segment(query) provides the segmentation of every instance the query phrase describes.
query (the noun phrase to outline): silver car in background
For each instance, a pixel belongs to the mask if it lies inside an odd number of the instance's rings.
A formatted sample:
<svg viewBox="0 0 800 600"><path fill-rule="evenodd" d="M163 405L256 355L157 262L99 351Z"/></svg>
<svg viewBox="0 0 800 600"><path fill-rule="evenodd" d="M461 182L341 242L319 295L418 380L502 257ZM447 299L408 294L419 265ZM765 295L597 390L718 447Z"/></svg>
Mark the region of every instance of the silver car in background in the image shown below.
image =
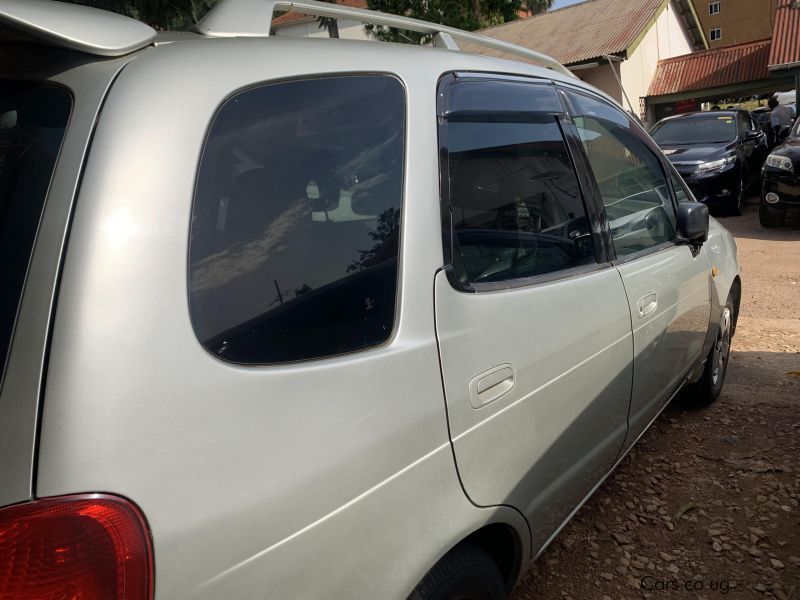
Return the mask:
<svg viewBox="0 0 800 600"><path fill-rule="evenodd" d="M535 559L681 388L710 403L721 391L742 290L734 240L694 198L655 144L615 102L539 53L429 23L318 2L224 0L190 33L156 33L144 24L102 11L43 0L0 0L0 228L3 264L0 303L0 598L64 598L496 599L506 597L526 564ZM275 8L396 26L432 35L433 48L343 40L270 38L268 29ZM544 67L459 52L457 41L487 46L539 62Z"/></svg>

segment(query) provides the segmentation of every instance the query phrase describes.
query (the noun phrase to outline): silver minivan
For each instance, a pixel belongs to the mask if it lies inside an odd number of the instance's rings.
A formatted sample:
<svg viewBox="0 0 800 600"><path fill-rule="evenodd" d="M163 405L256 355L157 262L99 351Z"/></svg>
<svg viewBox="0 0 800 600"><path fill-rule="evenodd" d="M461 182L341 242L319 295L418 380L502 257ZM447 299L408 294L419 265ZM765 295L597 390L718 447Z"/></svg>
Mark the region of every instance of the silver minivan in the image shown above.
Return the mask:
<svg viewBox="0 0 800 600"><path fill-rule="evenodd" d="M0 0L0 368L0 597L112 599L498 599L510 592L525 565L537 557L681 388L708 403L721 393L742 287L733 237L694 198L655 144L623 108L545 55L439 25L307 0L224 0L190 33L160 33L122 16L46 0ZM275 8L409 29L432 37L431 47L344 40L270 38L269 25ZM459 41L506 51L544 66L458 52Z"/></svg>

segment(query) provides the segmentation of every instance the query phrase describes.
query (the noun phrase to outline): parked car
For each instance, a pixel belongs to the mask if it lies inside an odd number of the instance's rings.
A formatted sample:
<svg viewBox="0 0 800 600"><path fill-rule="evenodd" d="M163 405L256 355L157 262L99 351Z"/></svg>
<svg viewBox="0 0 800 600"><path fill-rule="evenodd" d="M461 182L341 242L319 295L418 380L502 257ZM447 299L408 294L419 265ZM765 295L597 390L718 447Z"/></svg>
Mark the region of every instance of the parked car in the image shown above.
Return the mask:
<svg viewBox="0 0 800 600"><path fill-rule="evenodd" d="M767 137L748 111L742 110L716 110L667 117L655 125L650 133L684 179L698 201L705 203L713 210L736 215L741 214L747 188L758 180L761 167L768 151Z"/></svg>
<svg viewBox="0 0 800 600"><path fill-rule="evenodd" d="M2 232L0 454L0 598L62 598L499 599L512 589L524 565L535 559L681 389L705 404L719 397L742 293L734 239L691 194L651 138L615 102L545 55L434 24L312 1L294 2L311 15L354 19L431 34L437 47L268 36L273 8L291 9L291 3L223 0L188 34L159 33L131 19L76 5L38 0L5 0L0 6L0 191ZM461 53L456 41L501 48L548 67Z"/></svg>
<svg viewBox="0 0 800 600"><path fill-rule="evenodd" d="M767 158L762 171L762 184L761 199L759 207L759 218L762 225L769 227L781 226L785 219L786 211L791 208L800 208L800 119L798 119L791 130L786 136L782 144L774 149Z"/></svg>

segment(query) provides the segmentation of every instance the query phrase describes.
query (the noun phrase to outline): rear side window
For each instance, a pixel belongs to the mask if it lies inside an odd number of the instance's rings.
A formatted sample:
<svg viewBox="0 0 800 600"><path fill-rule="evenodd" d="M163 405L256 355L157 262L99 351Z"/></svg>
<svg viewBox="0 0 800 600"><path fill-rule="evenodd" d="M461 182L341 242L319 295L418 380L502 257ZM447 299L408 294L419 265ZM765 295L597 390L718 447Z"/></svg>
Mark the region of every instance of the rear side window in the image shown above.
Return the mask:
<svg viewBox="0 0 800 600"><path fill-rule="evenodd" d="M590 225L577 179L555 111L561 112L553 87L535 84L483 81L444 81L441 86L451 86L444 96L451 100L444 110L440 129L443 169L447 178L444 209L446 226L450 229L449 250L454 273L461 284L470 286L524 279L596 262ZM470 87L477 93L469 94Z"/></svg>
<svg viewBox="0 0 800 600"><path fill-rule="evenodd" d="M405 103L403 86L393 77L375 75L312 79L269 84L239 93L224 104L213 122L200 164L192 220L189 274L190 310L196 334L208 350L223 359L243 364L268 364L326 357L376 346L388 340L393 328L397 289L404 146Z"/></svg>
<svg viewBox="0 0 800 600"><path fill-rule="evenodd" d="M0 82L0 258L0 381L4 371L23 288L44 204L71 110L72 98L66 90L50 85L5 80Z"/></svg>

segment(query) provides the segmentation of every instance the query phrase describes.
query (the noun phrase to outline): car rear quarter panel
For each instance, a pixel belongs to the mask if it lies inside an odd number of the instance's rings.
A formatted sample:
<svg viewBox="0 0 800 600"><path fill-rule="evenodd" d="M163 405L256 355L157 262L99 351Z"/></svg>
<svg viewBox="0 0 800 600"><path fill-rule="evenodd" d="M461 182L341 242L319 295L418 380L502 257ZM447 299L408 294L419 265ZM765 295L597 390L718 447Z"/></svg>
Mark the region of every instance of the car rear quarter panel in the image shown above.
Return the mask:
<svg viewBox="0 0 800 600"><path fill-rule="evenodd" d="M43 415L38 480L40 496L99 490L127 496L139 505L149 520L155 545L157 598L372 598L405 597L436 559L471 531L491 521L511 524L529 549L529 532L518 512L508 508L479 509L470 504L459 485L448 438L434 330L433 279L442 262L439 219L435 95L437 77L445 68L464 69L476 61L455 53L428 49L397 49L388 44L364 44L321 40L255 40L184 41L141 53L114 84L98 126L80 192L68 248L55 323ZM209 123L218 106L234 91L261 81L326 73L386 72L388 64L406 86L408 126L398 320L388 345L350 356L285 366L245 367L224 363L207 353L195 338L189 318L186 278L191 206L197 166Z"/></svg>

